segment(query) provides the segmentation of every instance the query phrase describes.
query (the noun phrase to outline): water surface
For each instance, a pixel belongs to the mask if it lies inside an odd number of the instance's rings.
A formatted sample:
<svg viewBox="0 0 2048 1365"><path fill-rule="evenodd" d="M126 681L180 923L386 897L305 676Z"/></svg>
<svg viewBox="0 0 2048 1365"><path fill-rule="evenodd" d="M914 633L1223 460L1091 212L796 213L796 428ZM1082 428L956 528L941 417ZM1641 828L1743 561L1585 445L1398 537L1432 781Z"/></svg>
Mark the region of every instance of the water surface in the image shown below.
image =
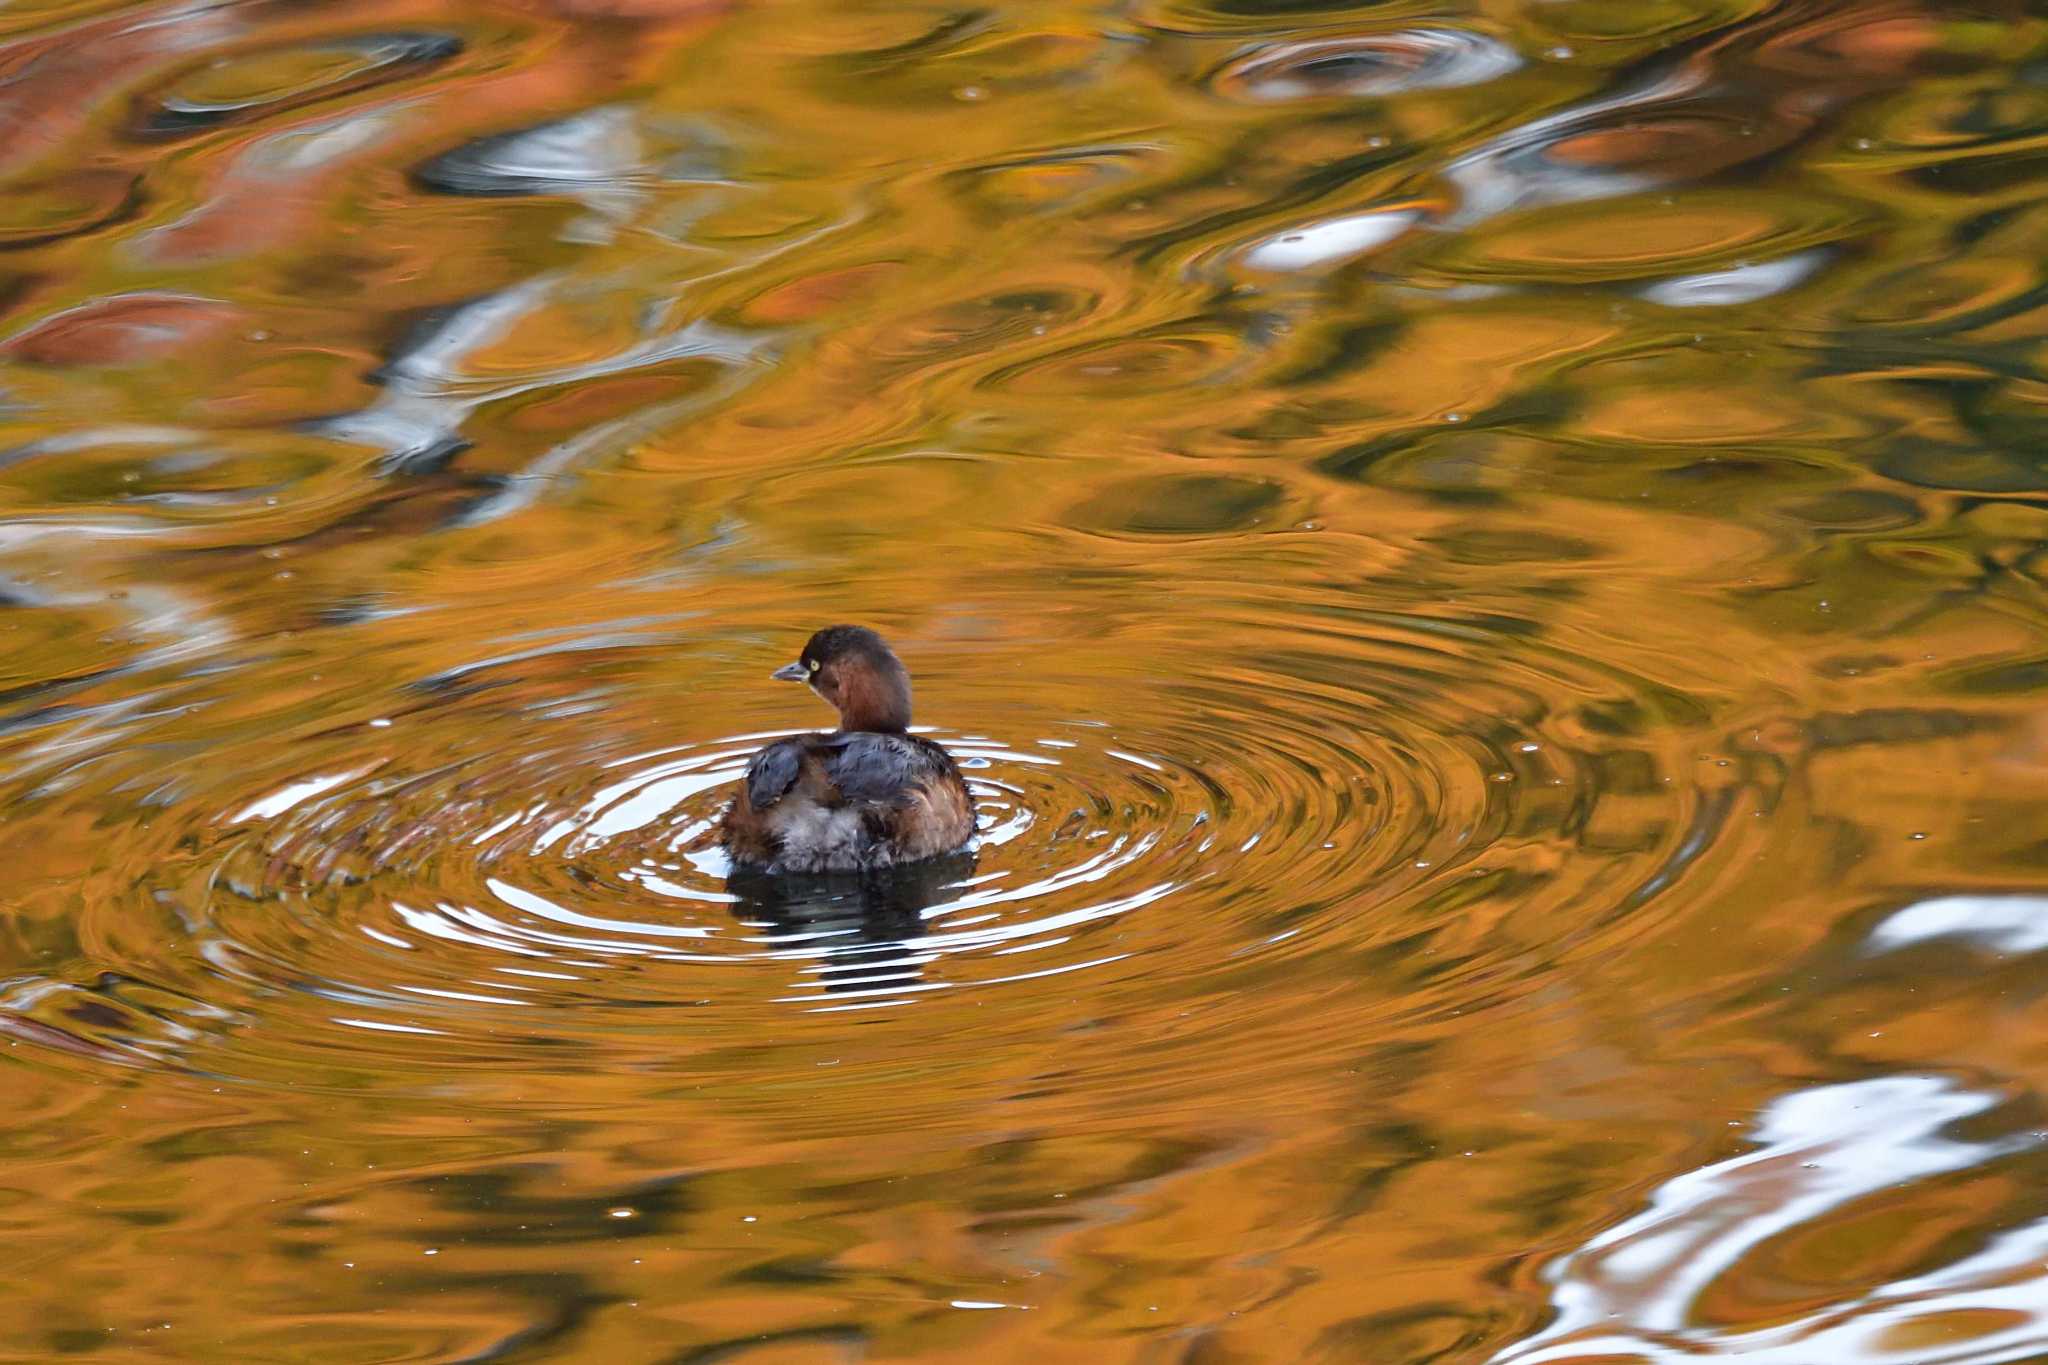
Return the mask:
<svg viewBox="0 0 2048 1365"><path fill-rule="evenodd" d="M0 1358L229 1361L1098 1362L1674 1362L1721 1356L1805 1365L1986 1365L2048 1356L2048 600L2048 23L2034 6L1513 0L1458 6L1206 0L949 8L888 0L377 0L344 6L30 2L0 20L0 1095ZM765 674L837 619L884 629L916 674L921 722L966 764L983 827L975 855L877 888L732 885L709 831L751 749L826 714Z"/></svg>

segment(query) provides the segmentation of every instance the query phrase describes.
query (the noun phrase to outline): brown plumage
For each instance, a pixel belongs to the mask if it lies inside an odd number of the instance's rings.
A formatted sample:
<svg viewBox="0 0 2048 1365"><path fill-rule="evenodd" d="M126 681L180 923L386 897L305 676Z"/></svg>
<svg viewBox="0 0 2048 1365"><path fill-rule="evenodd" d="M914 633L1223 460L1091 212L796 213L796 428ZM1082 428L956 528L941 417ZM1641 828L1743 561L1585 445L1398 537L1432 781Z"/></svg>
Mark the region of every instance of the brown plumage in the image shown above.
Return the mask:
<svg viewBox="0 0 2048 1365"><path fill-rule="evenodd" d="M841 625L816 632L798 661L774 672L775 679L804 682L840 712L840 729L778 740L753 755L740 790L721 821L720 837L738 869L775 874L857 871L916 861L961 849L975 832L972 802L958 768L942 746L907 733L912 716L908 673L878 634L863 627Z"/></svg>

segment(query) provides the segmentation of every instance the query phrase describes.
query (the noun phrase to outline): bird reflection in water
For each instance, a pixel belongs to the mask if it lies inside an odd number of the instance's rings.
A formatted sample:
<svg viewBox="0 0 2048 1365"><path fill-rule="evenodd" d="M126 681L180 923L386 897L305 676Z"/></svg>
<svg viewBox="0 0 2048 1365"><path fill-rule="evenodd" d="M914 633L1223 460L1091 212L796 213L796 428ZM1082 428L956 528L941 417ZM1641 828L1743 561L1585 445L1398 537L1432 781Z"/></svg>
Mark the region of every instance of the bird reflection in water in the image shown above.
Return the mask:
<svg viewBox="0 0 2048 1365"><path fill-rule="evenodd" d="M882 992L919 982L923 967L937 954L919 951L915 942L923 936L928 911L955 899L976 870L977 854L970 849L916 862L855 873L769 875L745 869L734 870L725 886L736 898L731 910L741 925L762 931L772 947L817 960L807 971L815 985L830 993Z"/></svg>

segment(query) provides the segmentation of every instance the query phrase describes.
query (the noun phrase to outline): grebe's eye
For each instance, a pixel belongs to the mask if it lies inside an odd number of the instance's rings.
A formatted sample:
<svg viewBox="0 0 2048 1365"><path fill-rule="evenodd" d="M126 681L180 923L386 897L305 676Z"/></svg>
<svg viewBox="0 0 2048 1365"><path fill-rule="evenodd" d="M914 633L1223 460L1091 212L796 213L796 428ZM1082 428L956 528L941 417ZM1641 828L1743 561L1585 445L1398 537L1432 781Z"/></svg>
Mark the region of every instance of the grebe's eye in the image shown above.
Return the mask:
<svg viewBox="0 0 2048 1365"><path fill-rule="evenodd" d="M806 658L802 661L803 665L811 675L815 675L819 669L819 663L815 660Z"/></svg>

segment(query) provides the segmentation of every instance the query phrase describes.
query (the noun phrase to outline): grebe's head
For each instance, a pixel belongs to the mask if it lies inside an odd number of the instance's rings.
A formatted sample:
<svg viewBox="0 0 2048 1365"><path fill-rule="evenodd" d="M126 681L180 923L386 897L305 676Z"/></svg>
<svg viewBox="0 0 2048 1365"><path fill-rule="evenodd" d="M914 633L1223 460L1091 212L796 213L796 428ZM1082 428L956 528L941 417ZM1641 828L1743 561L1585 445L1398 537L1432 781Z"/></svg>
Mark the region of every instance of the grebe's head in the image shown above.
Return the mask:
<svg viewBox="0 0 2048 1365"><path fill-rule="evenodd" d="M898 732L907 730L911 717L911 690L907 671L878 633L856 625L835 625L816 632L806 644L798 661L774 671L774 679L807 683L820 697L839 711L843 730Z"/></svg>

